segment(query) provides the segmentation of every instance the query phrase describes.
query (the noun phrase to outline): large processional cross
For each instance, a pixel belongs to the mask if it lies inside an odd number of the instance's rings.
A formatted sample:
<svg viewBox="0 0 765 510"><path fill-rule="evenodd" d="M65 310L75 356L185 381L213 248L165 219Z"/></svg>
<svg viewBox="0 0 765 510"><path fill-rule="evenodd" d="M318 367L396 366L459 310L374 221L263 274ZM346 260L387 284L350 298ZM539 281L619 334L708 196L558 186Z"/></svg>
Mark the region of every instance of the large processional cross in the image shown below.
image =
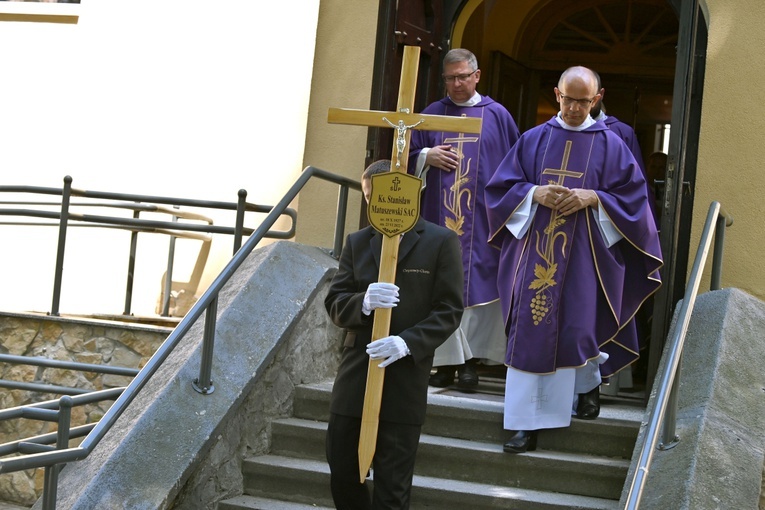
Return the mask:
<svg viewBox="0 0 765 510"><path fill-rule="evenodd" d="M422 130L470 133L481 133L481 118L476 118L413 114L420 47L406 46L404 51L396 112L329 108L328 119L329 123L395 128L397 136L394 141L390 172L401 172L401 176L389 176L397 180L387 181L398 190L402 179L416 179L418 186L404 188L416 195L404 198L414 204L419 204L420 180L406 173L411 129ZM382 360L370 360L368 370L358 450L360 483L364 483L375 452L385 370L378 367ZM370 224L383 234L378 282L395 283L395 277L400 235L413 227L419 214L417 206L414 217L407 213L407 218L398 218L395 207L386 212L389 217L380 218L370 213ZM392 309L379 308L375 310L371 341L389 336ZM373 177L376 179L388 174L381 174Z"/></svg>

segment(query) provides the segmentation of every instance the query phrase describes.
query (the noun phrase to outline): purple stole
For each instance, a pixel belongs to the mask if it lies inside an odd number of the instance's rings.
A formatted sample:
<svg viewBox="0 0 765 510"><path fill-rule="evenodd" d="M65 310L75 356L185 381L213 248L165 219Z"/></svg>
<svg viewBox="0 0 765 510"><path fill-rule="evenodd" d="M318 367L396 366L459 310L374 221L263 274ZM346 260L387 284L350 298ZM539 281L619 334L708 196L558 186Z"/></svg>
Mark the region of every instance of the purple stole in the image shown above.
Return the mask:
<svg viewBox="0 0 765 510"><path fill-rule="evenodd" d="M567 217L547 207L538 207L531 227L525 237L527 243L522 255L517 275L517 285L514 298L517 302L511 320L510 341L520 331L533 335L538 350L553 354L557 351L558 338L562 333L558 309L571 258L572 244L577 241L576 232L578 221L587 219L578 213ZM583 188L595 137L590 134L582 137L575 136L576 144L585 146L572 153L574 140L568 140L564 143L548 143L541 162L541 184L556 184L572 188ZM533 372L548 373L555 370L554 356L537 356L538 365L531 359L526 361L537 366L526 368ZM508 363L512 365L513 351L508 353ZM576 134L567 131L567 135ZM585 214L592 214L586 209ZM588 228L583 224L580 228Z"/></svg>

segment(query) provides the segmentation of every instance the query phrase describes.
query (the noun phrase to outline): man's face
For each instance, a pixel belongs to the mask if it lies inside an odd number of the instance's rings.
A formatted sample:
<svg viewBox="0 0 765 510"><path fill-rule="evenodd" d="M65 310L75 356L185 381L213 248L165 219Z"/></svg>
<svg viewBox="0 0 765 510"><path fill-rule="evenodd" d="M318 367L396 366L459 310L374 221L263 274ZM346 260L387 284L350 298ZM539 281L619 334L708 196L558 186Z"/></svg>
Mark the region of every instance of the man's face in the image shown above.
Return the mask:
<svg viewBox="0 0 765 510"><path fill-rule="evenodd" d="M466 61L446 64L443 73L447 93L454 102L461 103L468 101L474 94L480 78L480 71L479 69L474 72Z"/></svg>
<svg viewBox="0 0 765 510"><path fill-rule="evenodd" d="M591 110L593 104L597 102L600 98L600 94L593 94L594 89L591 90L583 80L571 80L564 84L562 89L555 88L556 98L560 105L561 116L564 122L573 127L579 126L585 121Z"/></svg>
<svg viewBox="0 0 765 510"><path fill-rule="evenodd" d="M371 194L371 178L364 178L366 179L362 179L361 185L363 194L366 202L368 205Z"/></svg>

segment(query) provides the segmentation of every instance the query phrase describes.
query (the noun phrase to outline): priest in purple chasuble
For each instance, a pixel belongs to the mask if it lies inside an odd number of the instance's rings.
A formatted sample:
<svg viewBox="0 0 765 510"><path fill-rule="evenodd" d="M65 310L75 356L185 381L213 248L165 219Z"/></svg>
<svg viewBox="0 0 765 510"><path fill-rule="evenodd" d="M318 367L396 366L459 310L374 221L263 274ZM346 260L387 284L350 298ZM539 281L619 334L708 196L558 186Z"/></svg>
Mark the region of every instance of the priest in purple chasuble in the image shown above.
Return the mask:
<svg viewBox="0 0 765 510"><path fill-rule="evenodd" d="M505 412L504 426L515 433L504 450L516 454L535 447L535 430L569 426L572 413L587 420L598 416L599 402L585 401L594 408L581 411L579 395L597 399L597 390L603 377L610 377L639 358L639 349L634 317L641 304L659 288L661 260L659 238L649 205L644 177L629 147L601 121L594 121L589 115L590 107L598 92L590 70L578 66L565 71L555 92L562 111L549 121L524 133L502 162L485 189L491 243L501 248L498 284L507 334Z"/></svg>
<svg viewBox="0 0 765 510"><path fill-rule="evenodd" d="M500 254L498 248L488 244L489 230L485 211L484 188L499 163L519 137L519 130L510 113L501 105L489 97L478 94L475 89L481 75L475 57L469 50L453 49L444 57L443 74L448 96L427 106L422 113L440 115L478 117L482 119L481 135L452 132L414 131L411 140L409 171L424 179L421 215L427 220L457 232L461 244L464 272L464 298L465 310L460 327L436 352L434 362L437 372L431 379L432 386L447 386L453 383L457 371L457 389L472 391L479 382L474 363L478 360L495 365L503 363L506 342L496 282Z"/></svg>

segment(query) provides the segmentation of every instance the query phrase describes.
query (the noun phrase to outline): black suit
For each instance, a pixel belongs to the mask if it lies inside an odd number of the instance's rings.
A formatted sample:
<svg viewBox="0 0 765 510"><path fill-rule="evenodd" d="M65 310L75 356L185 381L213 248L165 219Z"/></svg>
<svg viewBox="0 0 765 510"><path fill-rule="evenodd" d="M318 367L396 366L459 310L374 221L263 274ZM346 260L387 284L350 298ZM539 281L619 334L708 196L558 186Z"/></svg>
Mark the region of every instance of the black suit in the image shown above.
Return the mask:
<svg viewBox="0 0 765 510"><path fill-rule="evenodd" d="M375 485L374 506L370 507L367 489L358 480L358 429L362 413L369 358L365 348L371 340L374 312L368 316L362 313L362 303L368 285L378 280L382 235L368 227L348 236L337 271L324 302L333 322L347 331L342 358L331 396L331 417L327 440L327 453L332 475L333 495L338 508L364 509L407 508L417 444L426 409L428 382L435 350L459 325L463 309L463 272L459 242L454 232L420 219L412 230L403 235L399 249L395 283L399 288L399 304L392 310L390 334L402 337L411 353L387 367L384 380L377 445L373 464Z"/></svg>

